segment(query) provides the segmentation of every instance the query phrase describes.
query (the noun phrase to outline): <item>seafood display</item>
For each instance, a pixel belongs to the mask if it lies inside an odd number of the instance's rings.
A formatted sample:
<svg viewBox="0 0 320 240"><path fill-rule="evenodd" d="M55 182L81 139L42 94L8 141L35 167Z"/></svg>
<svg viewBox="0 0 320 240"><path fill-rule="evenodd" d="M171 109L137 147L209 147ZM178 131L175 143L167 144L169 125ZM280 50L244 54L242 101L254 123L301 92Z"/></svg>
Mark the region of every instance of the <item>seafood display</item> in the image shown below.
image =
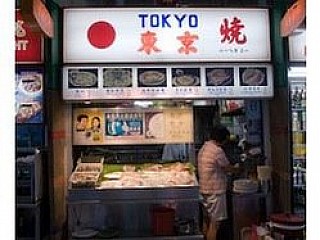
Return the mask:
<svg viewBox="0 0 320 240"><path fill-rule="evenodd" d="M190 164L177 162L172 164L165 165L159 164L148 164L138 169L134 168L133 169L130 165L126 165L122 168L132 171L117 171L105 174L102 180L98 189L119 188L140 188L142 187L149 188L183 186L194 186L196 183L196 178L194 172L190 168Z"/></svg>
<svg viewBox="0 0 320 240"><path fill-rule="evenodd" d="M104 159L102 157L99 161L101 162L96 162L94 158L93 159L91 159L95 162L81 162L81 158L79 161L78 159L77 165L75 169L71 175L69 179L69 183L71 184L72 188L93 188L98 185L100 176L103 170L103 163Z"/></svg>

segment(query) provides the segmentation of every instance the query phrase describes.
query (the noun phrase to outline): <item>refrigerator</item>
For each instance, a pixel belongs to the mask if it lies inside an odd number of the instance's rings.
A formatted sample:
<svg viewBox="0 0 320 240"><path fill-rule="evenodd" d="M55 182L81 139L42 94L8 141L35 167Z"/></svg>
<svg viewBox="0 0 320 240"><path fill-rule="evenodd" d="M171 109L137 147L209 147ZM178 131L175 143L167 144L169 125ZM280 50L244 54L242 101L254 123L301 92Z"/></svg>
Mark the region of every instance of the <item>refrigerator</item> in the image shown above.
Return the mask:
<svg viewBox="0 0 320 240"><path fill-rule="evenodd" d="M306 149L306 136L307 132L306 123L306 98L307 94L306 81L306 72L305 67L291 67L288 73L290 96L290 103L291 123L290 127L291 133L291 159L292 195L292 209L293 213L305 215L306 211Z"/></svg>

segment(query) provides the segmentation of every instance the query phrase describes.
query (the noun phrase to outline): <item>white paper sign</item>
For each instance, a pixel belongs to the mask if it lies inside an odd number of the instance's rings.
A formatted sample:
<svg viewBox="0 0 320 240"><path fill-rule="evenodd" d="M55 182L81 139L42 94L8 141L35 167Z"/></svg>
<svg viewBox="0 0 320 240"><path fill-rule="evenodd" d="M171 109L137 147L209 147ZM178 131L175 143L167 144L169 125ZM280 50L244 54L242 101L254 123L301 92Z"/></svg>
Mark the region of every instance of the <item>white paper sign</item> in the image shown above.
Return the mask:
<svg viewBox="0 0 320 240"><path fill-rule="evenodd" d="M306 60L306 31L304 30L299 30L301 31L294 32L293 35L289 36L289 60L293 62L305 62Z"/></svg>
<svg viewBox="0 0 320 240"><path fill-rule="evenodd" d="M148 9L110 9L99 8L95 9L64 9L64 63L98 63L119 62L123 63L140 62L169 62L178 61L182 62L217 61L233 62L238 61L270 61L271 57L270 50L270 40L269 17L267 9L174 9L167 8L163 9L152 8Z"/></svg>

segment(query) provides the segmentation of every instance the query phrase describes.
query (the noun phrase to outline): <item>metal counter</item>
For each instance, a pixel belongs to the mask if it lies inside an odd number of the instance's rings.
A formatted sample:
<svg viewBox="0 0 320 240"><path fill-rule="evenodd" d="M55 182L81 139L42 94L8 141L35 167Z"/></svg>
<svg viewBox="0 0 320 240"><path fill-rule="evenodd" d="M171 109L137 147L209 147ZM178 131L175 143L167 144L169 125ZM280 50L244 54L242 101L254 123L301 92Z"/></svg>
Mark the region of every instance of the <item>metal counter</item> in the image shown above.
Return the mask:
<svg viewBox="0 0 320 240"><path fill-rule="evenodd" d="M148 188L128 188L106 189L101 190L89 189L68 189L68 195L67 200L69 204L84 203L106 203L122 202L122 203L135 201L144 202L146 201L151 203L162 202L167 200L198 201L199 199L199 186L178 186L176 187L170 187Z"/></svg>
<svg viewBox="0 0 320 240"><path fill-rule="evenodd" d="M148 188L105 189L101 190L89 189L69 189L67 198L68 206L68 222L70 239L74 230L78 227L99 229L100 230L116 227L120 233L119 237L113 238L126 240L133 239L173 239L203 239L203 236L199 229L199 185L194 186L180 186L170 187ZM191 234L180 235L177 231L171 236L154 236L152 233L152 219L151 208L158 205L163 205L175 208L175 219L192 219L194 222L194 228Z"/></svg>

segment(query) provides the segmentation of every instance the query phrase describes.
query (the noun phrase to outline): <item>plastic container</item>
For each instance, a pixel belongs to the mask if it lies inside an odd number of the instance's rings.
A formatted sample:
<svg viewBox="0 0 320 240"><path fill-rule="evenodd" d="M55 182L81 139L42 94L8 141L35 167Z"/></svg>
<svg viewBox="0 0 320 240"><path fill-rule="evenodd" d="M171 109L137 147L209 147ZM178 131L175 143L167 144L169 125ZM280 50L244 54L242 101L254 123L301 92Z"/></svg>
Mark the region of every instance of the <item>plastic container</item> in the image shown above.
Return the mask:
<svg viewBox="0 0 320 240"><path fill-rule="evenodd" d="M152 218L152 231L153 235L160 236L166 236L173 235L174 233L175 213L175 209L162 206L155 206L157 207L153 207L151 212Z"/></svg>

